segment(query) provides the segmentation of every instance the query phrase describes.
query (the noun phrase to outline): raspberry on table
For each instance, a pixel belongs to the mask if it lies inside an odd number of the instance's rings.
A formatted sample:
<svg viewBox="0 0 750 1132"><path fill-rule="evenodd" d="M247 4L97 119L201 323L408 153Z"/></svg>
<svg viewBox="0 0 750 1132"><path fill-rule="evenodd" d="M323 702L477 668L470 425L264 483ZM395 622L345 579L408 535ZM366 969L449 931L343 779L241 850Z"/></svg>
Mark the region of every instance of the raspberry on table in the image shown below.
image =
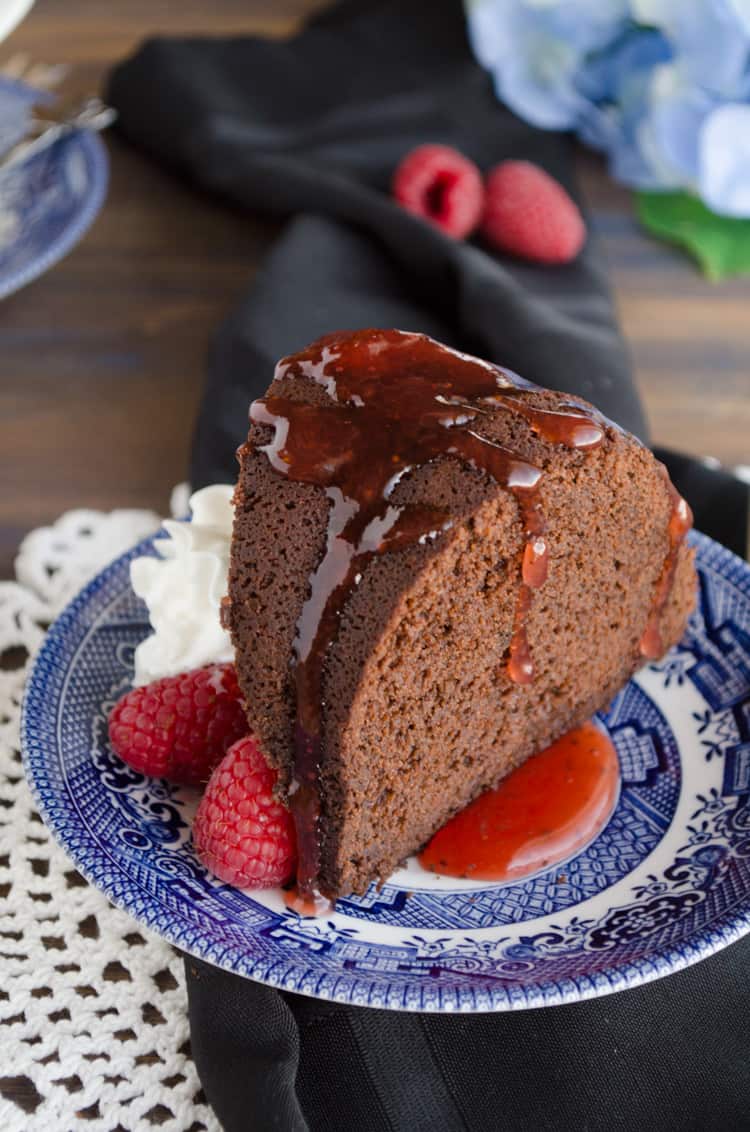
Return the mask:
<svg viewBox="0 0 750 1132"><path fill-rule="evenodd" d="M261 888L278 886L293 877L296 865L296 838L293 820L288 810L274 797L273 790L278 775L268 765L252 737L248 736L236 742L213 772L194 819L193 838L197 854L208 870L225 883L241 888Z"/></svg>
<svg viewBox="0 0 750 1132"><path fill-rule="evenodd" d="M115 753L133 768L147 775L166 778L177 783L199 786L207 781L213 769L236 740L247 733L247 722L233 664L214 664L173 677L166 677L130 691L112 709L109 719L109 739Z"/></svg>
<svg viewBox="0 0 750 1132"><path fill-rule="evenodd" d="M496 166L486 177L485 209L480 228L482 235L494 247L526 259L549 264L568 263L579 254L586 238L585 224L577 206L562 186L541 168L528 161L508 160Z"/></svg>
<svg viewBox="0 0 750 1132"><path fill-rule="evenodd" d="M393 196L405 209L432 223L450 236L461 239L469 235L478 224L483 211L484 193L481 175L476 165L461 153L449 146L437 144L426 144L417 147L404 157L397 168L392 183Z"/></svg>

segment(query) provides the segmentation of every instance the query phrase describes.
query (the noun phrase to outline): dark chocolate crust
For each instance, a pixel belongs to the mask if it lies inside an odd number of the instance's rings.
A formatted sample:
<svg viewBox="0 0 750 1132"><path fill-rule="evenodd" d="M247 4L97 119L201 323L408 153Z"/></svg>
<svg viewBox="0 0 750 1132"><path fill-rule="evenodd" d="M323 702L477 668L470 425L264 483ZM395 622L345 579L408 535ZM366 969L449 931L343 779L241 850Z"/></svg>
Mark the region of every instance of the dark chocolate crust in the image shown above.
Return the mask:
<svg viewBox="0 0 750 1132"><path fill-rule="evenodd" d="M605 706L643 661L639 646L669 546L667 528L673 506L661 465L636 439L611 426L600 448L586 452L546 443L520 417L499 411L482 419L477 431L544 469L541 496L548 523L549 576L533 600L527 631L538 674L531 685L513 684L506 671L524 539L515 498L486 475L446 456L403 478L394 492L393 503L423 503L451 511L455 524L433 544L415 546L372 559L348 601L324 672L323 759L320 775L321 890L330 896L362 891L372 879L385 876L417 849L454 813L537 750ZM237 669L251 728L270 763L279 770L279 793L284 798L292 773L295 696L291 663L295 627L325 545L329 505L322 488L290 481L273 470L259 447L270 440L271 431L253 424L240 457L226 619L236 650ZM693 552L683 545L660 625L666 648L678 641L695 599ZM315 402L327 398L320 385L290 379L273 382L272 394ZM527 396L530 405L551 410L574 402L569 396L541 390Z"/></svg>

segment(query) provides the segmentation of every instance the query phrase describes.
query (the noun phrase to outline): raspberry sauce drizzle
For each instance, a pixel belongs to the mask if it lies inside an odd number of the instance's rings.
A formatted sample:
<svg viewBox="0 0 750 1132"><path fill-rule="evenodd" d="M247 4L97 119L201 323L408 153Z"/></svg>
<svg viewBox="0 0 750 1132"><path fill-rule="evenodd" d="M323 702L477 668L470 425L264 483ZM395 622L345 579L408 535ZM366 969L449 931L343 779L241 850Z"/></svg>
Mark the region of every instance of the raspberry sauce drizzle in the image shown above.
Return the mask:
<svg viewBox="0 0 750 1132"><path fill-rule="evenodd" d="M667 531L668 539L668 550L656 587L646 627L640 641L640 652L648 660L658 659L664 653L664 647L660 624L662 615L671 592L677 567L679 552L688 532L692 528L693 516L690 507L673 486L665 467L661 465L665 483L668 490L671 510Z"/></svg>
<svg viewBox="0 0 750 1132"><path fill-rule="evenodd" d="M328 649L337 636L340 616L368 561L377 555L436 540L452 525L450 515L435 508L393 505L390 497L402 476L439 458L451 456L485 474L512 493L518 504L525 539L518 600L507 665L508 676L517 683L529 683L535 674L525 628L535 589L543 585L547 570L546 522L539 492L543 471L511 450L483 437L476 429L491 407L524 416L532 430L551 442L587 450L597 447L604 438L605 426L593 410L575 404L555 413L526 404L523 397L537 388L508 371L444 347L425 336L396 331L370 330L328 336L278 363L275 379L312 381L324 388L329 398L323 405L272 395L252 403L251 421L275 428L272 442L260 448L276 471L292 480L322 487L330 502L326 549L310 580L310 591L298 622L294 648L297 709L294 770L288 798L296 822L299 859L297 889L303 901L316 895L320 863L318 775L322 757L323 669Z"/></svg>

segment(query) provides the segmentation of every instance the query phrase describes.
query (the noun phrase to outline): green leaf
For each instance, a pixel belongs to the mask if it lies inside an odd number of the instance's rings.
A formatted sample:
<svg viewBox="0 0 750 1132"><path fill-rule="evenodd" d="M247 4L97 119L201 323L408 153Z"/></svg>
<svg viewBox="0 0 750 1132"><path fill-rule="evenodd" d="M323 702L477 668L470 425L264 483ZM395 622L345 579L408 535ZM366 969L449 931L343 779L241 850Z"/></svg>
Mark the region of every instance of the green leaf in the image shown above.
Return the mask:
<svg viewBox="0 0 750 1132"><path fill-rule="evenodd" d="M739 219L720 216L712 212L696 197L683 192L663 192L641 191L636 194L637 214L644 227L661 239L681 245L697 259L707 277L714 281L733 275L750 274L750 219Z"/></svg>

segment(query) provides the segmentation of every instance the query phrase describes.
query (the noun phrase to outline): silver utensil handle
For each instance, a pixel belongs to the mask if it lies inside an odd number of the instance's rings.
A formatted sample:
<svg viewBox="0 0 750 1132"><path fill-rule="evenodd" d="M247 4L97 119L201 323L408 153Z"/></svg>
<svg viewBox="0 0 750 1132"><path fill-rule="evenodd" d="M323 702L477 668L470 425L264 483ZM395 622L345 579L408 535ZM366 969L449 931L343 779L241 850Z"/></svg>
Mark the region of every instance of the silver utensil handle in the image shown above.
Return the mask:
<svg viewBox="0 0 750 1132"><path fill-rule="evenodd" d="M116 111L97 98L89 98L59 120L37 117L32 119L28 133L0 157L0 169L6 169L46 149L60 137L77 129L85 129L100 131L112 124L117 116Z"/></svg>

